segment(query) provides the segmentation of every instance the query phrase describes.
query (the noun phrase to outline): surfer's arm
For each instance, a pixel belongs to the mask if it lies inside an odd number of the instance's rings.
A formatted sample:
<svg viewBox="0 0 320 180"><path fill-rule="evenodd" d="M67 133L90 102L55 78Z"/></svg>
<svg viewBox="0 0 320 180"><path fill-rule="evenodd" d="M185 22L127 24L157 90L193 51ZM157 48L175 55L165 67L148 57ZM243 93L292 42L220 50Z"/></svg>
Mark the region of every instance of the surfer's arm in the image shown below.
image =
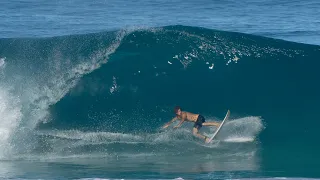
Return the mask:
<svg viewBox="0 0 320 180"><path fill-rule="evenodd" d="M173 128L177 128L180 127L185 120L186 119L182 119L178 125Z"/></svg>
<svg viewBox="0 0 320 180"><path fill-rule="evenodd" d="M186 116L184 115L183 115L179 124L173 128L177 128L180 127L185 120L186 120Z"/></svg>
<svg viewBox="0 0 320 180"><path fill-rule="evenodd" d="M174 117L172 120L165 124L162 128L166 128L172 123L177 120L177 117Z"/></svg>

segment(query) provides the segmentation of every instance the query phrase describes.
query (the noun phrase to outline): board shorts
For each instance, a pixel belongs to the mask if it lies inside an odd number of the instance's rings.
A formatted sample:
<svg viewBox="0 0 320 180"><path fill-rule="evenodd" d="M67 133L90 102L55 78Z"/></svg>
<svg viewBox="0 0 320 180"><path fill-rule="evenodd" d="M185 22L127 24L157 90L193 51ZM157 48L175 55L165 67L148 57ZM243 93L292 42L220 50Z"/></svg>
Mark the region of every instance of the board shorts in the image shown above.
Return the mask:
<svg viewBox="0 0 320 180"><path fill-rule="evenodd" d="M205 118L201 115L199 115L196 121L197 122L195 122L193 127L199 130L202 126L202 125L205 121Z"/></svg>

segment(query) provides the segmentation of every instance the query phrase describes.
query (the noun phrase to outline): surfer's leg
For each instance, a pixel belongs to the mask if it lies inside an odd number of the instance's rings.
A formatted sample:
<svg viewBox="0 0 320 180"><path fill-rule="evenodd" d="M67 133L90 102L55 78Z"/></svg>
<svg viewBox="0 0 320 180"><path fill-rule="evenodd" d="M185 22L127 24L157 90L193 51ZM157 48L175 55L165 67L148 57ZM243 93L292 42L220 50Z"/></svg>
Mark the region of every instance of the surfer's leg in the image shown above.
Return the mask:
<svg viewBox="0 0 320 180"><path fill-rule="evenodd" d="M219 126L220 124L220 123L213 121L209 122L205 122L205 118L201 115L199 115L197 121L199 123L201 123L201 125L206 126Z"/></svg>
<svg viewBox="0 0 320 180"><path fill-rule="evenodd" d="M201 124L204 126L218 126L221 124L218 122L205 122Z"/></svg>
<svg viewBox="0 0 320 180"><path fill-rule="evenodd" d="M198 129L195 127L193 129L193 135L199 138L206 140L208 138L205 136L200 134Z"/></svg>

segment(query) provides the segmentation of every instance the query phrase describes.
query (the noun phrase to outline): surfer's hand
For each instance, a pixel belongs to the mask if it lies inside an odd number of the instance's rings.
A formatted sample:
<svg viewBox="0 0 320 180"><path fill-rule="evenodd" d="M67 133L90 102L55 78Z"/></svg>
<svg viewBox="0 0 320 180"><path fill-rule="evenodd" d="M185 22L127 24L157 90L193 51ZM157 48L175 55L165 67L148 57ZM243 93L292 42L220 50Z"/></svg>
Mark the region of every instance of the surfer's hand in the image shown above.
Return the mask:
<svg viewBox="0 0 320 180"><path fill-rule="evenodd" d="M174 129L178 128L180 126L174 126Z"/></svg>

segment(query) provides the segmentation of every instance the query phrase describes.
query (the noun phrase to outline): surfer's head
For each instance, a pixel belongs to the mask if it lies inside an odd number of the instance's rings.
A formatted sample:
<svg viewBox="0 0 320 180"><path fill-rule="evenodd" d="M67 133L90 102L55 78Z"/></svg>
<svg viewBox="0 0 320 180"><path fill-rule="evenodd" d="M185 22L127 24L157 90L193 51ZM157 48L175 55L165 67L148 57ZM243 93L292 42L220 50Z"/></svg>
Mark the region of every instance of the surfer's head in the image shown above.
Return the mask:
<svg viewBox="0 0 320 180"><path fill-rule="evenodd" d="M181 106L176 106L174 109L175 114L179 116L181 115L181 111L182 111L180 107Z"/></svg>

